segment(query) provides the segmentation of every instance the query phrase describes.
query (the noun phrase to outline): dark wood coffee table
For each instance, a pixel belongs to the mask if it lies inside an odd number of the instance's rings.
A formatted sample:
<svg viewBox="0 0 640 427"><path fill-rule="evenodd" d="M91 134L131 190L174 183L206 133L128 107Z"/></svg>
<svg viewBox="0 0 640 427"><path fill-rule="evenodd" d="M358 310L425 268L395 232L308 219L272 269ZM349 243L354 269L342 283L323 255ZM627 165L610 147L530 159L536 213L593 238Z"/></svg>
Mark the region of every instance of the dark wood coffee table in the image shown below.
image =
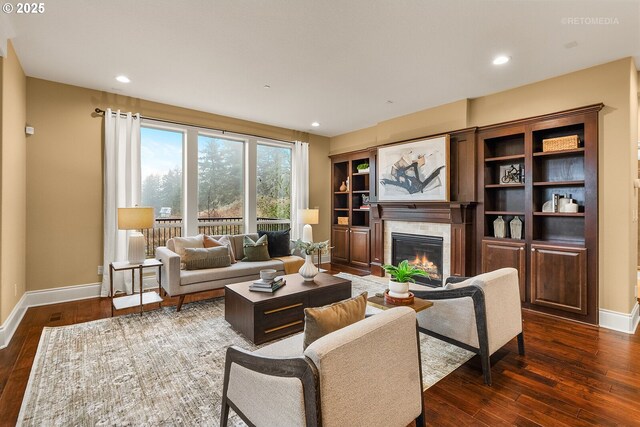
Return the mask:
<svg viewBox="0 0 640 427"><path fill-rule="evenodd" d="M225 286L225 318L235 330L240 332L257 345L266 342L304 330L304 308L322 306L346 299L351 298L351 281L324 273L319 273L311 283L305 282L298 273L284 276L287 284L272 294L266 293L249 291L248 287L253 281L244 282Z"/></svg>

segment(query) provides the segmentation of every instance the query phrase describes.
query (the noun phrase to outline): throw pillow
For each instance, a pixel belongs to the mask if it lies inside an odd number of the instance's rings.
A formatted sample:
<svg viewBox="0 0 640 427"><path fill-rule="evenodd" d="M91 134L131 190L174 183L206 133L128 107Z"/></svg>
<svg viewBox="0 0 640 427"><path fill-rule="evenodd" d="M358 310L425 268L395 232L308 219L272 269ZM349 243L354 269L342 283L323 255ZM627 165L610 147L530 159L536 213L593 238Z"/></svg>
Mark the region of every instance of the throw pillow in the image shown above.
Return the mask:
<svg viewBox="0 0 640 427"><path fill-rule="evenodd" d="M232 264L237 262L235 256L234 249L233 251L233 246L228 236L223 236L216 240L212 236L204 235L203 241L205 249L206 248L224 246L226 246L229 251L230 261Z"/></svg>
<svg viewBox="0 0 640 427"><path fill-rule="evenodd" d="M184 262L187 270L215 268L227 267L231 265L230 260L229 251L227 246L218 246L220 247L202 248L186 248L185 251Z"/></svg>
<svg viewBox="0 0 640 427"><path fill-rule="evenodd" d="M303 349L306 349L310 344L323 336L356 322L364 319L367 302L367 291L355 297L326 306L315 308L308 308L304 309L305 319Z"/></svg>
<svg viewBox="0 0 640 427"><path fill-rule="evenodd" d="M255 242L248 236L244 236L244 243L243 245L245 257L242 261L247 261L251 262L264 261L270 260L268 248L268 238L266 235L261 237Z"/></svg>
<svg viewBox="0 0 640 427"><path fill-rule="evenodd" d="M291 240L290 235L290 229L282 231L258 231L258 235L261 237L266 235L268 242L268 249L270 257L280 257L287 256L291 255L291 251L290 244Z"/></svg>
<svg viewBox="0 0 640 427"><path fill-rule="evenodd" d="M204 248L203 239L203 235L199 235L191 237L175 237L173 238L175 253L179 255L181 259L180 266L181 269L185 269L184 258L186 248Z"/></svg>

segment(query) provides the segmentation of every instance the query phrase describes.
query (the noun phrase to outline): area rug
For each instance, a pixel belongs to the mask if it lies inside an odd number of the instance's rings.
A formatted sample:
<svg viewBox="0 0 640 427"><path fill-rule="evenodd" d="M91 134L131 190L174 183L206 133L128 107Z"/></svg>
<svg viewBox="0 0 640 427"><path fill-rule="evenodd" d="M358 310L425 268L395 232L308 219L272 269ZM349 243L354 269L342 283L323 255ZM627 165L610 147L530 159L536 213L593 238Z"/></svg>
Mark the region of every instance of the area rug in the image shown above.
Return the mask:
<svg viewBox="0 0 640 427"><path fill-rule="evenodd" d="M106 425L213 425L218 426L226 347L235 345L251 350L258 348L233 330L224 319L224 298L187 304L180 313L169 307L139 315L122 316L62 327L44 329L34 361L17 424L29 426ZM424 387L428 388L469 359L472 353L421 334ZM339 274L353 281L353 294L366 290L371 293L384 289L384 283L372 276L362 277ZM245 424L233 413L229 424L233 426Z"/></svg>

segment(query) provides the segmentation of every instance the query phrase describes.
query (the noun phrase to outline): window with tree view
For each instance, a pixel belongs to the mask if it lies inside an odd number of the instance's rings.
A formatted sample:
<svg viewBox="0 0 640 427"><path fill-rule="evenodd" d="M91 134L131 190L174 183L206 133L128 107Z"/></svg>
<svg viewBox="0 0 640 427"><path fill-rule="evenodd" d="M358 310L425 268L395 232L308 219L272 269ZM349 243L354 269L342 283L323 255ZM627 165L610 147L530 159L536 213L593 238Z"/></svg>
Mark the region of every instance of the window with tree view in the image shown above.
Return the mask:
<svg viewBox="0 0 640 427"><path fill-rule="evenodd" d="M292 152L291 148L284 146L257 144L256 174L256 207L257 225L259 230L281 230L289 228L289 223L291 211L291 194Z"/></svg>
<svg viewBox="0 0 640 427"><path fill-rule="evenodd" d="M275 231L289 229L291 214L292 148L290 144L248 135L225 133L193 126L179 125L168 127L163 123L146 119L141 128L141 156L142 204L155 208L156 222L155 227L144 231L148 242L149 256L153 256L156 247L165 245L169 238L182 235L192 236L200 233L211 235L237 234L259 230Z"/></svg>
<svg viewBox="0 0 640 427"><path fill-rule="evenodd" d="M156 218L161 219L173 219L177 222L181 221L183 202L182 159L184 135L182 132L146 127L141 127L141 174L142 186L141 199L142 205L154 207Z"/></svg>
<svg viewBox="0 0 640 427"><path fill-rule="evenodd" d="M208 234L234 234L242 232L244 205L244 142L225 138L199 135L198 140L198 217L200 222L206 221L225 222L230 225L216 227L216 232L209 232L212 230L201 230Z"/></svg>

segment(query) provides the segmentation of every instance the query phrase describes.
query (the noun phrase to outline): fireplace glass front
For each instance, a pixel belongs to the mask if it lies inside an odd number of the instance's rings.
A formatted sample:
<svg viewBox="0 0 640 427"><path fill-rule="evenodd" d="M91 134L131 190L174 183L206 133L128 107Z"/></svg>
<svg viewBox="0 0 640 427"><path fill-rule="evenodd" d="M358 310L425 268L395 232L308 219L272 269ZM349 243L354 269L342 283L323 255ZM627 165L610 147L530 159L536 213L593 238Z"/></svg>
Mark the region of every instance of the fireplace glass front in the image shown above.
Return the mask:
<svg viewBox="0 0 640 427"><path fill-rule="evenodd" d="M443 238L435 236L419 235L400 233L394 233L391 234L392 240L392 263L397 266L401 261L406 260L429 273L429 277L419 277L415 278L417 283L435 287L443 286Z"/></svg>

